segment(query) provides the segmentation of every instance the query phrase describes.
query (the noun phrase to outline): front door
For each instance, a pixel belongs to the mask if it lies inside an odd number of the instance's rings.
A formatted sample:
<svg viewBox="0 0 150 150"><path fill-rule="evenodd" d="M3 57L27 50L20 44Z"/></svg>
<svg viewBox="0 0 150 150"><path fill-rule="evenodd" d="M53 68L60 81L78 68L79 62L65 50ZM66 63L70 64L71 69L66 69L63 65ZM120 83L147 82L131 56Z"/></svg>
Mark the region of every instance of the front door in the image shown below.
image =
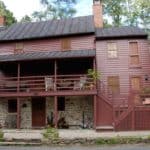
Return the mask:
<svg viewBox="0 0 150 150"><path fill-rule="evenodd" d="M46 125L46 117L45 102L45 98L36 98L32 99L32 126L33 128L36 127L34 128L43 127Z"/></svg>

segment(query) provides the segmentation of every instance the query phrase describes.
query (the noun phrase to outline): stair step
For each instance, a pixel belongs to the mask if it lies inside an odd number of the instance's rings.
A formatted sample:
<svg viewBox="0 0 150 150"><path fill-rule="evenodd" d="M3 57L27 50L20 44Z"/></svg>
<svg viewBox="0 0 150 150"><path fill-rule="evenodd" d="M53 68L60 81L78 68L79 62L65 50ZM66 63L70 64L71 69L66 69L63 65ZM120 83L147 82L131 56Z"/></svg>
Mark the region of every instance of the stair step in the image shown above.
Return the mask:
<svg viewBox="0 0 150 150"><path fill-rule="evenodd" d="M114 127L112 126L107 126L109 125L105 126L98 126L96 127L96 131L114 131Z"/></svg>

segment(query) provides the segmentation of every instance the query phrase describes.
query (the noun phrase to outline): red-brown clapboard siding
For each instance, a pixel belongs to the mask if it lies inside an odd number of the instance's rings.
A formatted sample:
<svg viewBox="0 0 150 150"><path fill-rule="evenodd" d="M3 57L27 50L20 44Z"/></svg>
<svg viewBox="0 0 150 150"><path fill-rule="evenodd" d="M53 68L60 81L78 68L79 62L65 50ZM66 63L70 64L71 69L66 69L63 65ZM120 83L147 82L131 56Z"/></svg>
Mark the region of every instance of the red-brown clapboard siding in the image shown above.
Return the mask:
<svg viewBox="0 0 150 150"><path fill-rule="evenodd" d="M142 86L149 85L150 83L150 79L149 81L145 81L144 78L145 74L150 75L150 56L148 50L148 41L143 39L139 39L135 40L136 39L132 40L110 40L116 42L117 42L118 48L118 58L116 59L109 59L107 56L107 42L111 42L109 41L97 41L96 44L96 51L97 63L98 71L100 71L101 75L101 79L107 86L107 77L110 76L119 76L120 82L120 94L124 95L125 94L129 94L130 86L130 77L133 76L140 76L142 80ZM130 55L129 44L130 41L137 41L139 46L140 67L141 68L131 68L129 62ZM115 102L116 104L120 104L120 100L118 98Z"/></svg>
<svg viewBox="0 0 150 150"><path fill-rule="evenodd" d="M61 38L49 39L39 40L35 40L20 42L24 44L24 49L23 47L24 52L28 52L49 51L57 51L61 50ZM88 36L84 36L70 37L71 41L71 50L90 50L94 49L94 36L92 35L86 35ZM0 54L14 53L15 44L18 42L8 42L6 43L0 43Z"/></svg>

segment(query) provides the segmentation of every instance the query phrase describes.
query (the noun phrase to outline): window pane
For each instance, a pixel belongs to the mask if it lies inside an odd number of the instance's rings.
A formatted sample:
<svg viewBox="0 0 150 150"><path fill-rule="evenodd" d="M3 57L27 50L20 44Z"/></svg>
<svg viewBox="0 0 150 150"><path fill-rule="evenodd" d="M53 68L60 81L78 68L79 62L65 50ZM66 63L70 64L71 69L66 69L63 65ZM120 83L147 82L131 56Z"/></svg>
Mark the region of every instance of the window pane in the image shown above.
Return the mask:
<svg viewBox="0 0 150 150"><path fill-rule="evenodd" d="M108 51L108 57L111 58L117 58L117 51Z"/></svg>
<svg viewBox="0 0 150 150"><path fill-rule="evenodd" d="M130 42L129 45L131 53L131 55L139 54L138 53L138 43L136 42Z"/></svg>
<svg viewBox="0 0 150 150"><path fill-rule="evenodd" d="M139 63L139 56L130 56L131 58L131 65L138 65Z"/></svg>
<svg viewBox="0 0 150 150"><path fill-rule="evenodd" d="M107 43L108 53L108 58L117 58L118 53L117 55L118 52L117 49L117 44L112 42L113 43Z"/></svg>
<svg viewBox="0 0 150 150"><path fill-rule="evenodd" d="M132 77L131 82L131 86L132 90L134 90L139 91L140 89L140 77Z"/></svg>

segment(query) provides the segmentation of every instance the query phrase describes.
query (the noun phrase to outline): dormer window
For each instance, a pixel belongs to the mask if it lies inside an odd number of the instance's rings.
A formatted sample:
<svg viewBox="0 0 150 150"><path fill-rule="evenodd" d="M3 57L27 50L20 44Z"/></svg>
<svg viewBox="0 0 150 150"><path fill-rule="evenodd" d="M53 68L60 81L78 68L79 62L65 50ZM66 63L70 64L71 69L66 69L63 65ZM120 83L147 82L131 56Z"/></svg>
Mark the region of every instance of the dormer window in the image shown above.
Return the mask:
<svg viewBox="0 0 150 150"><path fill-rule="evenodd" d="M14 53L17 54L24 52L23 51L23 43L17 43L15 44Z"/></svg>
<svg viewBox="0 0 150 150"><path fill-rule="evenodd" d="M62 51L66 51L71 50L71 40L69 38L65 38L61 40L61 49Z"/></svg>

